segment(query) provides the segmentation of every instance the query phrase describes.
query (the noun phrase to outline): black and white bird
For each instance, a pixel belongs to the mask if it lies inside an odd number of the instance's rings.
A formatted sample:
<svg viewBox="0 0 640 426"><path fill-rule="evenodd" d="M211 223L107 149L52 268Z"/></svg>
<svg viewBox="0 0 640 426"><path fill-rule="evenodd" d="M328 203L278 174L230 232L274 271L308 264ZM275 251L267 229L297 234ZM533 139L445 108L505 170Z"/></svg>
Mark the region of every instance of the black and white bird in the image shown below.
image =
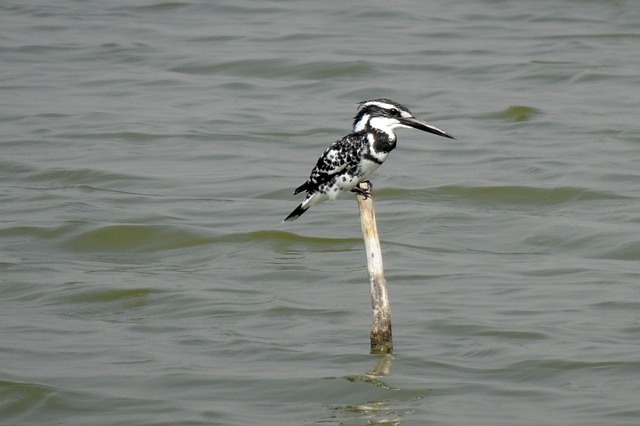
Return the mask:
<svg viewBox="0 0 640 426"><path fill-rule="evenodd" d="M397 139L395 129L404 127L416 129L453 139L452 136L432 125L413 116L408 108L394 101L387 99L376 99L359 102L351 133L334 143L321 155L312 171L308 180L294 191L294 195L304 191L307 193L305 200L282 221L292 221L298 218L309 208L327 200L332 200L349 191L368 196L369 194L356 186L363 181L383 163L389 154L396 146Z"/></svg>

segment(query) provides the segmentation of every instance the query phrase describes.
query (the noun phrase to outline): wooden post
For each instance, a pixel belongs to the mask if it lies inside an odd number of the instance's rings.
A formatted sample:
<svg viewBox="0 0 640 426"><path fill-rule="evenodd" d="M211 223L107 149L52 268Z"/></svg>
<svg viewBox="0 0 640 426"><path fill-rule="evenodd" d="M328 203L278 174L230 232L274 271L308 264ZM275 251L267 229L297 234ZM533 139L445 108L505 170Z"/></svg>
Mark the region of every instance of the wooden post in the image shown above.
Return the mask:
<svg viewBox="0 0 640 426"><path fill-rule="evenodd" d="M382 256L371 195L366 198L359 194L357 199L365 248L370 284L373 310L372 329L370 336L371 346L371 353L386 354L392 352L393 348L389 301L383 269ZM358 188L370 192L371 188L368 182L361 182Z"/></svg>

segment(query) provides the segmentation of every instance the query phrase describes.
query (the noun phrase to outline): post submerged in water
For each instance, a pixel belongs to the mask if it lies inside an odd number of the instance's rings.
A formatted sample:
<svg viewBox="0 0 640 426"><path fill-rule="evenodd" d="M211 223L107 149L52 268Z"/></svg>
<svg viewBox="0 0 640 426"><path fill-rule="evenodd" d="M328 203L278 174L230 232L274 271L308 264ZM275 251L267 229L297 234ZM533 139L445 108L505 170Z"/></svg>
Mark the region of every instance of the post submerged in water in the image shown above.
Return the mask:
<svg viewBox="0 0 640 426"><path fill-rule="evenodd" d="M357 201L365 247L370 284L373 314L372 321L372 330L370 335L371 347L371 353L382 354L392 353L393 348L389 301L383 269L382 256L373 206L372 196L357 194ZM365 181L359 184L359 188L370 193L371 189L370 183Z"/></svg>

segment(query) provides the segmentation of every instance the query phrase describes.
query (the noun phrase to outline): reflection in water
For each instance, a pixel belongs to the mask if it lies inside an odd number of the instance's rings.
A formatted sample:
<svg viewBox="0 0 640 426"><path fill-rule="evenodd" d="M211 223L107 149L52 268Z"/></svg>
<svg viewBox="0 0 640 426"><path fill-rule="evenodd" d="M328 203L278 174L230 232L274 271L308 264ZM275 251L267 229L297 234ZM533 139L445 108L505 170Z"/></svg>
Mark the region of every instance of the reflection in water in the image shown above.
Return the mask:
<svg viewBox="0 0 640 426"><path fill-rule="evenodd" d="M393 400L388 399L379 400L353 404L345 404L337 406L336 409L344 414L349 418L335 419L339 425L398 425L402 423L401 414L392 406ZM373 370L363 375L356 375L346 376L345 379L351 382L361 382L368 383L385 390L397 390L397 388L393 388L382 380L381 377L389 375L394 358L391 354L386 354L379 357L377 364Z"/></svg>

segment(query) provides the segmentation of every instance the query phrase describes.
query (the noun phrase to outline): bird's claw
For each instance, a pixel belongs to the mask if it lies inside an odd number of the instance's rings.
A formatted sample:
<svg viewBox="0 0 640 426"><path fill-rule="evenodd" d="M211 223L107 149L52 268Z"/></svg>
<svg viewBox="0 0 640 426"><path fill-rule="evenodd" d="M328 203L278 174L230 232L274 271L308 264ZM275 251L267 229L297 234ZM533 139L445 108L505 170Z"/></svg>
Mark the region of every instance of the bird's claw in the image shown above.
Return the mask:
<svg viewBox="0 0 640 426"><path fill-rule="evenodd" d="M369 188L368 190L362 188L358 185L351 189L351 192L353 192L364 197L364 199L368 199L371 195L371 191L373 187L370 181L367 181L369 180L361 182L367 184Z"/></svg>

